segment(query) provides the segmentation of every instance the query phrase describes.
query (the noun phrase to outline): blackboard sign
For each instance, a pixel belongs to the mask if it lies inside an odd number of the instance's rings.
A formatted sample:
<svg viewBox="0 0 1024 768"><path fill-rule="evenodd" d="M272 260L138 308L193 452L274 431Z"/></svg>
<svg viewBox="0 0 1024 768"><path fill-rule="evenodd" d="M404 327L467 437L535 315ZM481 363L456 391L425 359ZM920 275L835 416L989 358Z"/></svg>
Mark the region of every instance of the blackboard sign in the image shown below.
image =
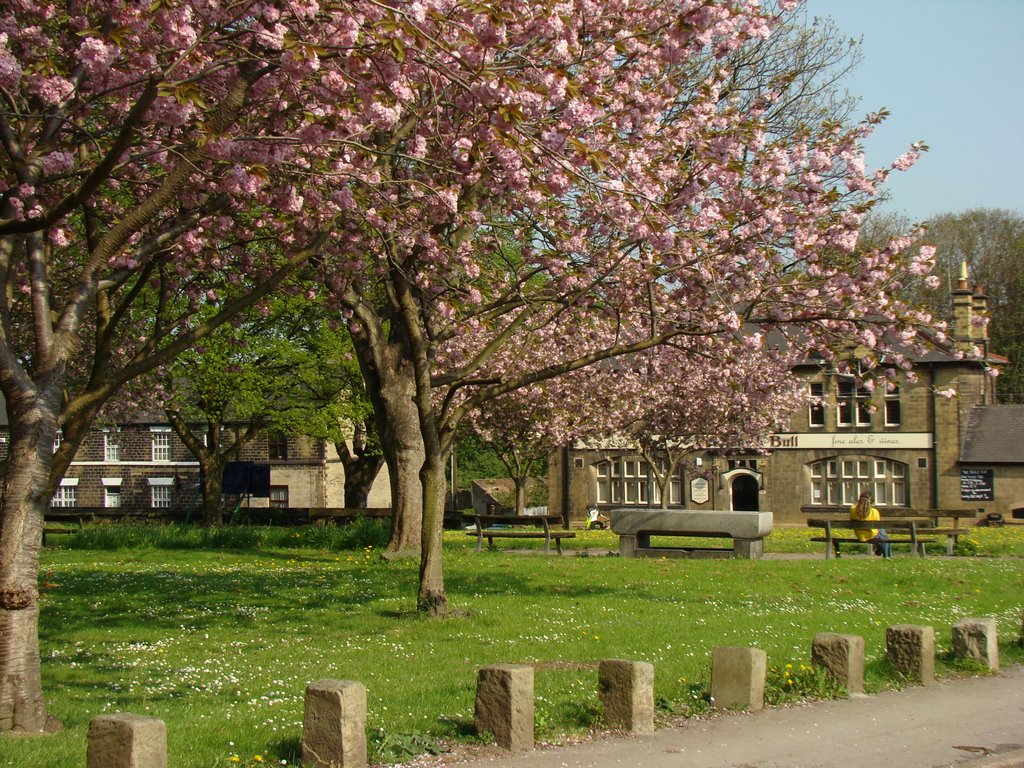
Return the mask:
<svg viewBox="0 0 1024 768"><path fill-rule="evenodd" d="M992 469L962 468L960 473L961 499L967 501L994 501L994 478Z"/></svg>

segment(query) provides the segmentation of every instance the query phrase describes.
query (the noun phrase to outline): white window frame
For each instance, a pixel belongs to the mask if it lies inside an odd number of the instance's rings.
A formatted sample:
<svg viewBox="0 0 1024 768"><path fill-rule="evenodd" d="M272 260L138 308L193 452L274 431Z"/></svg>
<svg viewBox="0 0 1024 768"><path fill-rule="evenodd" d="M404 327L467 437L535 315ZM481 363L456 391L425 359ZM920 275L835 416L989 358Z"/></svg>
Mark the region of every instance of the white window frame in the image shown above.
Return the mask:
<svg viewBox="0 0 1024 768"><path fill-rule="evenodd" d="M104 508L116 509L122 507L121 498L121 486L110 486L104 488Z"/></svg>
<svg viewBox="0 0 1024 768"><path fill-rule="evenodd" d="M121 461L120 454L120 436L118 432L114 431L104 431L104 461L108 463L118 463Z"/></svg>
<svg viewBox="0 0 1024 768"><path fill-rule="evenodd" d="M655 476L646 460L634 454L624 454L595 463L596 502L600 505L616 505L642 507L661 504L661 493ZM669 483L669 504L675 506L682 505L682 482L678 467Z"/></svg>
<svg viewBox="0 0 1024 768"><path fill-rule="evenodd" d="M77 504L77 486L79 482L79 478L63 478L51 501L51 507L56 508L74 508Z"/></svg>
<svg viewBox="0 0 1024 768"><path fill-rule="evenodd" d="M174 478L170 477L152 477L146 478L151 488L151 508L158 509L163 509L171 507L173 498L173 492Z"/></svg>
<svg viewBox="0 0 1024 768"><path fill-rule="evenodd" d="M884 426L900 426L902 419L902 410L899 385L894 385L893 389L885 391L884 414Z"/></svg>
<svg viewBox="0 0 1024 768"><path fill-rule="evenodd" d="M866 388L858 385L852 377L842 377L837 381L836 390L837 399L836 416L836 425L840 427L870 427L872 423L872 415L870 411L871 399L871 392ZM848 416L844 416L844 411L848 411Z"/></svg>
<svg viewBox="0 0 1024 768"><path fill-rule="evenodd" d="M825 403L825 386L824 382L810 382L808 385L809 394L811 399L808 405L808 424L810 428L824 428L826 424Z"/></svg>
<svg viewBox="0 0 1024 768"><path fill-rule="evenodd" d="M170 428L151 428L151 460L156 463L166 463L171 461L171 432Z"/></svg>
<svg viewBox="0 0 1024 768"><path fill-rule="evenodd" d="M809 465L810 505L854 505L862 492L867 491L873 493L875 507L901 507L907 505L907 464L879 457L845 456L840 459L820 460Z"/></svg>

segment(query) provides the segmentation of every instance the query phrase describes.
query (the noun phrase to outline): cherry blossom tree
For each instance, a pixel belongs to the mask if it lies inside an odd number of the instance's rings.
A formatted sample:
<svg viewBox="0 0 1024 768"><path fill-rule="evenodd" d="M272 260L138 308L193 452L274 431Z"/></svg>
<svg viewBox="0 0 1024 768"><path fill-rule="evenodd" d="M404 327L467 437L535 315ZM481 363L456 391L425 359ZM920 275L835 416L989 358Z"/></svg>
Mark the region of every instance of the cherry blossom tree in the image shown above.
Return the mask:
<svg viewBox="0 0 1024 768"><path fill-rule="evenodd" d="M398 63L404 43L376 22L399 13L370 2L328 13L310 4L75 1L59 5L19 1L7 4L0 26L0 294L0 383L11 428L0 515L0 730L38 732L49 726L39 675L37 573L43 514L55 488L100 409L128 382L171 361L196 341L276 290L314 255L330 250L334 222L349 207L343 189L346 176L372 176L374 163L353 165L344 158L351 147L361 147L364 162L376 131L393 127L391 108L376 104L378 59ZM58 428L64 434L59 450L52 451Z"/></svg>
<svg viewBox="0 0 1024 768"><path fill-rule="evenodd" d="M642 380L639 390L649 394L634 413L627 416L620 432L626 445L635 445L646 460L658 489L662 507L667 508L670 501L670 482L691 455L704 451L759 450L769 433L782 429L799 403L802 391L792 374L793 365L799 361L784 347L775 346L765 335L753 332L724 359L718 357L722 349L702 338L686 350L671 345L660 349L636 367L636 375ZM680 370L688 371L684 377L677 374Z"/></svg>
<svg viewBox="0 0 1024 768"><path fill-rule="evenodd" d="M764 123L775 93L748 100L729 96L727 54L771 33L774 18L753 0L597 0L353 2L340 7L306 3L76 2L57 6L21 0L0 23L0 142L4 157L0 210L0 382L12 427L0 514L0 729L38 731L47 725L38 672L36 573L43 512L60 476L102 404L123 384L166 362L311 262L346 313L386 448L399 468L396 518L403 503L423 514L401 515L421 541L419 607L440 614L447 606L441 558L445 458L464 415L493 397L680 338L705 337L736 345L745 323L781 329L801 348L822 347L841 335L878 349L887 331L908 340L925 316L892 298L902 271L928 271L930 254L905 255L906 237L867 253L855 252L858 226L889 170L866 171L859 143L876 119L848 131L830 122L774 138ZM692 63L709 55L723 62L694 83ZM183 314L170 298L184 295L193 303ZM55 456L50 453L58 426L66 439ZM902 170L916 157L914 149L893 165Z"/></svg>
<svg viewBox="0 0 1024 768"><path fill-rule="evenodd" d="M442 613L446 604L440 546L445 459L457 427L465 415L492 398L614 358L638 353L681 338L703 337L722 346L718 359L727 360L747 324L786 334L795 354L849 337L876 351L891 337L909 342L926 316L894 298L903 273L928 271L931 252L905 253L913 237L900 237L866 253L856 250L859 224L891 169L865 170L859 142L878 122L875 117L849 131L829 122L773 139L765 124L772 94L753 101L723 97L730 73L723 65L695 87L691 64L696 56L726 56L745 41L769 34L772 21L751 3L679 3L651 5L582 3L567 14L546 3L480 8L447 5L443 19L429 2L394 18L396 40L405 55L385 93L400 95L376 104L395 108L389 157L373 154L374 182L346 185L353 212L343 223L345 243L366 255L358 282L340 267L328 272L329 285L350 313L353 336L375 389L402 418L390 427L410 445L422 497L420 608ZM911 148L892 168L909 168L920 148ZM410 27L436 47L417 51ZM423 66L437 55L446 74Z"/></svg>

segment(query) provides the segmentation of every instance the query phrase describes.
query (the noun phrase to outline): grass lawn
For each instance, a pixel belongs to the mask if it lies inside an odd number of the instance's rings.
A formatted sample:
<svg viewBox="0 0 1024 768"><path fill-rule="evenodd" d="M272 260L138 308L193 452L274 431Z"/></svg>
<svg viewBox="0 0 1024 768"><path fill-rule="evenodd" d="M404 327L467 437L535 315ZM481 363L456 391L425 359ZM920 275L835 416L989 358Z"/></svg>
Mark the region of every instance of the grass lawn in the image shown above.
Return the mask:
<svg viewBox="0 0 1024 768"><path fill-rule="evenodd" d="M271 534L253 550L219 549L191 540L186 548L173 548L173 536L121 549L47 548L41 572L43 676L50 709L67 727L57 736L0 740L0 766L83 767L88 721L97 714L124 711L159 717L167 723L171 766L186 768L297 764L305 685L322 677L358 680L367 685L372 760L390 763L453 741L471 741L476 669L491 662L535 663L537 738L551 741L597 727L596 663L603 658L630 658L655 664L658 707L666 714L704 711L712 648L717 645L757 646L768 652L773 700L827 690L808 666L811 637L820 630L863 635L866 639L868 690L898 684L884 664L884 628L895 623L929 624L936 629L940 675L958 671L946 660L952 623L963 617L992 616L998 618L1004 664L1024 661L1018 645L1024 596L1024 529L977 529L971 550L1003 557L868 558L760 560L627 560L616 557L542 557L519 551L540 542L502 542L502 551L474 553L474 539L459 532L446 534L446 582L454 616L445 620L426 620L413 613L418 563L381 561L374 548L340 551L283 548L279 535L303 538L301 533ZM773 533L767 549L821 553L823 545L807 543L808 531ZM572 550L615 548L612 534L596 531L569 543Z"/></svg>

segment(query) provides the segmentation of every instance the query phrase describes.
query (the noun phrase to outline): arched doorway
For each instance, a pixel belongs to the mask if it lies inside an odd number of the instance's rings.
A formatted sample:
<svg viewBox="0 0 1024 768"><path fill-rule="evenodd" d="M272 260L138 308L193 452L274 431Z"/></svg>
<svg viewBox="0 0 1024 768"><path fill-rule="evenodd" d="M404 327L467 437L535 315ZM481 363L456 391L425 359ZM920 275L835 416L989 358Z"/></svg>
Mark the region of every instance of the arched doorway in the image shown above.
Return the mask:
<svg viewBox="0 0 1024 768"><path fill-rule="evenodd" d="M738 474L731 480L732 511L759 511L759 485L757 480L754 476L747 474Z"/></svg>

